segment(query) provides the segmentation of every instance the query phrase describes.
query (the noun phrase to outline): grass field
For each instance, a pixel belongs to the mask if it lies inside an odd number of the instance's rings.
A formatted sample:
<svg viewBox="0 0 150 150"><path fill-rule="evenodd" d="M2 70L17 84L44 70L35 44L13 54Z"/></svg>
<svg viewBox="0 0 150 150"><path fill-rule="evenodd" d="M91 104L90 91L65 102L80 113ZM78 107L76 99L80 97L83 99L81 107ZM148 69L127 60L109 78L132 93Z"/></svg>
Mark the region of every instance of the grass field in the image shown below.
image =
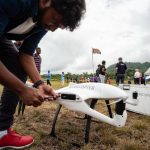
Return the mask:
<svg viewBox="0 0 150 150"><path fill-rule="evenodd" d="M72 145L72 142L83 145L84 134L84 130L85 120L77 119L76 120L75 116L83 117L83 114L73 112L63 108L60 114L57 124L56 128L57 136L62 140L58 140L58 138L53 138L49 136L52 120L54 116L57 105L53 103L49 102L45 102L43 105L37 108L27 107L23 116L19 116L15 115L15 122L13 128L17 131L23 134L29 134L35 137L35 144L31 147L27 149L32 150L150 150L150 117L145 117L147 116L140 115L133 113L128 113L128 119L125 127L121 128L117 128L106 124L101 122L93 122L91 128L90 138L90 142L88 145L84 145L80 148ZM107 110L105 105L102 101L97 105L96 109L103 113L107 114ZM55 89L61 88L61 84L58 82L53 82L52 84Z"/></svg>
<svg viewBox="0 0 150 150"><path fill-rule="evenodd" d="M2 86L0 84L0 94L2 91Z"/></svg>

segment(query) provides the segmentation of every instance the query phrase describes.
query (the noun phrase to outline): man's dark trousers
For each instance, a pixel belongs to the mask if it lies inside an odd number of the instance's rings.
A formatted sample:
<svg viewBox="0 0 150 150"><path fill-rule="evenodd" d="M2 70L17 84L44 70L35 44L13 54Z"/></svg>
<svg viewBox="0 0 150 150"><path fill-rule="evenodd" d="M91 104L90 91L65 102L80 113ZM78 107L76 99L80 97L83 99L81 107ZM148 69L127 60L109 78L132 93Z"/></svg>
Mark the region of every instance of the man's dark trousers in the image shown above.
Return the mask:
<svg viewBox="0 0 150 150"><path fill-rule="evenodd" d="M0 60L5 66L8 70L16 76L22 81L25 83L27 79L26 73L25 73L21 67L20 63L19 62L19 51L12 42L13 41L8 40L5 36L1 36L3 37L0 37ZM13 116L16 110L16 107L18 103L19 99L18 95L10 89L8 87L4 87L0 102L0 131L8 129L13 123ZM7 77L7 74L6 75Z"/></svg>
<svg viewBox="0 0 150 150"><path fill-rule="evenodd" d="M117 85L121 84L119 83L124 84L124 74L117 74L117 77L116 81Z"/></svg>

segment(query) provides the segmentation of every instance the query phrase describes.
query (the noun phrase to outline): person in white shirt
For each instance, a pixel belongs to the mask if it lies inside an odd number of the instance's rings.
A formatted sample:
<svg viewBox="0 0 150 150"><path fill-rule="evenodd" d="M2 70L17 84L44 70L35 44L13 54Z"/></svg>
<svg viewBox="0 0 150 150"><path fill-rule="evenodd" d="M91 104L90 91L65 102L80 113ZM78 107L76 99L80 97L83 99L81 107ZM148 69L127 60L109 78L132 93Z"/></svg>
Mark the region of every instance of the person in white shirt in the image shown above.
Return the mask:
<svg viewBox="0 0 150 150"><path fill-rule="evenodd" d="M140 69L135 69L134 80L135 85L136 84L140 84L141 83L141 79L142 75L140 71L138 70Z"/></svg>
<svg viewBox="0 0 150 150"><path fill-rule="evenodd" d="M63 87L65 83L65 76L64 72L62 72L61 77L61 83Z"/></svg>

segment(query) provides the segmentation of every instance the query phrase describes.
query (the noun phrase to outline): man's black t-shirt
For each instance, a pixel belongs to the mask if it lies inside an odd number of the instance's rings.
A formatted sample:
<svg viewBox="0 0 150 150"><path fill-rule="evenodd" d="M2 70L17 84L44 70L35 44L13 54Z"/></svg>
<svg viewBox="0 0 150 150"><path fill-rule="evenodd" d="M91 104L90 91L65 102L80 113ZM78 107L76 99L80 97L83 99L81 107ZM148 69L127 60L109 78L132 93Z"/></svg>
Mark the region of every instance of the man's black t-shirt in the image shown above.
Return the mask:
<svg viewBox="0 0 150 150"><path fill-rule="evenodd" d="M121 62L120 62L116 64L117 72L117 74L125 74L125 72L127 69L127 67L125 63Z"/></svg>
<svg viewBox="0 0 150 150"><path fill-rule="evenodd" d="M106 73L106 69L104 65L103 64L100 68L100 73L101 75L105 75Z"/></svg>
<svg viewBox="0 0 150 150"><path fill-rule="evenodd" d="M99 77L100 71L100 67L98 67L96 71L96 76Z"/></svg>

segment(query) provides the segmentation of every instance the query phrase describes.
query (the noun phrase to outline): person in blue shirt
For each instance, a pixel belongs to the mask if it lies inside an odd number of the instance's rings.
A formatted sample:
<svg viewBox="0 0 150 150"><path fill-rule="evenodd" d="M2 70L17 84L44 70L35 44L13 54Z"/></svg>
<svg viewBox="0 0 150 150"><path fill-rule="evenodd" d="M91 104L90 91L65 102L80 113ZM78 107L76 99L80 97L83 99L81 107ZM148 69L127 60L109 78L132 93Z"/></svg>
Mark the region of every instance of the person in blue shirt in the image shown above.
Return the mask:
<svg viewBox="0 0 150 150"><path fill-rule="evenodd" d="M50 85L51 87L51 81L50 83L51 79L51 75L50 70L48 70L47 79L47 85Z"/></svg>
<svg viewBox="0 0 150 150"><path fill-rule="evenodd" d="M64 72L62 72L61 77L61 82L62 86L64 86L65 80L65 76Z"/></svg>
<svg viewBox="0 0 150 150"><path fill-rule="evenodd" d="M31 145L34 141L31 136L22 136L12 131L11 127L13 123L13 116L15 112L19 99L23 100L23 103L29 106L34 106L36 107L42 104L46 98L46 97L51 96L55 99L57 98L57 95L51 87L47 85L42 81L41 77L36 68L33 57L34 52L38 45L38 44L48 31L54 32L57 28L63 29L67 29L72 31L78 27L80 23L82 17L86 9L85 0L0 0L0 82L4 87L0 103L0 149L7 148L20 149L25 148ZM29 76L33 83L34 88L30 88L24 85L27 79L27 76ZM12 40L19 41L24 41L18 49L13 43Z"/></svg>

